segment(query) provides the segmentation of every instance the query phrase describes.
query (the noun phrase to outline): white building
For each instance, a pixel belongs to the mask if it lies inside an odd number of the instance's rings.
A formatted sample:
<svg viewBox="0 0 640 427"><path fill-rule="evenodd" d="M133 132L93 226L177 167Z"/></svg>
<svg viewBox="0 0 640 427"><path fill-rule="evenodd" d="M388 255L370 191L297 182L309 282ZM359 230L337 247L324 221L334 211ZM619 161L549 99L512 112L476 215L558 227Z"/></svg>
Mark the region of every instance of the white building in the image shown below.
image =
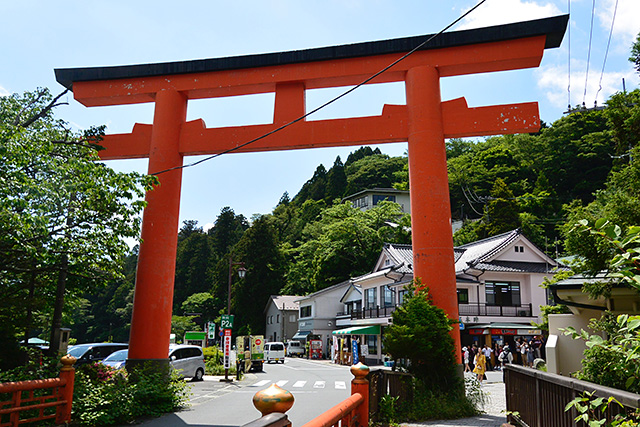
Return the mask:
<svg viewBox="0 0 640 427"><path fill-rule="evenodd" d="M558 263L543 253L517 229L503 234L454 248L456 277L461 328L461 337L463 344L488 344L512 342L516 336L528 337L540 335L542 331L532 328L531 322L540 322L540 305L547 305L547 292L540 286L545 277L551 277ZM343 340L337 344L342 362L351 357L344 354L353 347L352 339L358 340L360 355L364 350L366 363L374 364L383 362L381 339L385 327L392 322L391 315L407 293L405 287L413 278L413 253L410 245L385 244L372 273L351 280L354 286L359 286L362 294L361 310L354 310L354 303L343 300L343 314L336 318L338 328L332 334Z"/></svg>
<svg viewBox="0 0 640 427"><path fill-rule="evenodd" d="M268 342L286 342L292 339L297 330L298 322L298 305L297 300L300 296L271 296L268 301L264 311L266 324L265 339Z"/></svg>

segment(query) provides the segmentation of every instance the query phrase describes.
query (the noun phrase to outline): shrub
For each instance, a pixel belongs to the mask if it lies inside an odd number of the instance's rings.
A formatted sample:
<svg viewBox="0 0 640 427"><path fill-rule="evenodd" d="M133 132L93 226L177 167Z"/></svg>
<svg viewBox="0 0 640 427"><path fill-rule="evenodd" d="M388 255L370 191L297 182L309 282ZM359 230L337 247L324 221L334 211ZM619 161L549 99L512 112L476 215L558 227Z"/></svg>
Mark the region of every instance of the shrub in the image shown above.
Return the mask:
<svg viewBox="0 0 640 427"><path fill-rule="evenodd" d="M190 392L190 387L173 369L168 377L162 372L151 369L142 369L136 372L136 378L134 382L125 369L116 370L98 363L83 366L76 373L76 377L72 417L74 422L83 425L99 426L128 423L140 417L155 416L180 409L186 405Z"/></svg>

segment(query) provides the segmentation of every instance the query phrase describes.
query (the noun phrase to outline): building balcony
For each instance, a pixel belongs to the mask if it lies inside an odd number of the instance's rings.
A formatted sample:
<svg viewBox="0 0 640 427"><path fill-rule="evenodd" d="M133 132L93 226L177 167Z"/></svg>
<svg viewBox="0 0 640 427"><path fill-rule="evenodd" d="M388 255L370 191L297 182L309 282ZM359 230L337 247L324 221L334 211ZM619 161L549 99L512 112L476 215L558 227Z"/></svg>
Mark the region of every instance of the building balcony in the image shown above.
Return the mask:
<svg viewBox="0 0 640 427"><path fill-rule="evenodd" d="M458 304L459 314L460 317L465 316L482 316L505 317L533 317L532 304L526 304L515 306L509 306L489 305L482 303L471 303L467 304Z"/></svg>
<svg viewBox="0 0 640 427"><path fill-rule="evenodd" d="M381 318L390 317L397 307L395 306L389 306L385 307L380 307L370 308L353 311L351 314L351 319Z"/></svg>
<svg viewBox="0 0 640 427"><path fill-rule="evenodd" d="M484 303L471 303L469 304L458 304L459 316L468 316L515 317L534 317L532 309L532 304L526 304L515 306L506 306L488 305ZM338 314L338 317L356 319L379 318L390 317L398 306L389 306L387 307L380 307L357 310L350 313L343 312Z"/></svg>

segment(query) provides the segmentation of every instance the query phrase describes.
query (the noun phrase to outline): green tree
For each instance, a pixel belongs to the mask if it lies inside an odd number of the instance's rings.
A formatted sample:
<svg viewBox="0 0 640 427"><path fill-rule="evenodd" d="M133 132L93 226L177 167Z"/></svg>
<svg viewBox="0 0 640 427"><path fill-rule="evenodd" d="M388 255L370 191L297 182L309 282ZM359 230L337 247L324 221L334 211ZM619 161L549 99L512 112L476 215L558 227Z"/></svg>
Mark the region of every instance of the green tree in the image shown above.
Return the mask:
<svg viewBox="0 0 640 427"><path fill-rule="evenodd" d="M211 293L205 292L197 293L191 295L182 303L181 307L182 313L200 313L200 316L203 321L213 321L219 314L215 299Z"/></svg>
<svg viewBox="0 0 640 427"><path fill-rule="evenodd" d="M110 279L121 276L121 265L128 248L124 238L138 238L143 193L157 180L134 173L117 173L100 162L97 155L103 128L93 128L81 133L71 131L65 122L54 117L53 111L59 104L60 95L54 99L45 88L21 95L17 94L0 98L0 151L3 161L0 165L0 282L4 290L0 318L0 323L13 325L16 330L28 335L35 319L43 316L51 318L51 336L61 326L65 297L74 298L89 286L102 286ZM52 339L52 351L57 351L56 341Z"/></svg>
<svg viewBox="0 0 640 427"><path fill-rule="evenodd" d="M632 47L631 54L629 61L633 63L637 72L640 73L640 32L637 37L635 42Z"/></svg>
<svg viewBox="0 0 640 427"><path fill-rule="evenodd" d="M409 216L402 213L398 205L391 202L382 202L365 212L355 208L349 203L334 205L322 211L320 218L305 227L301 245L288 251L292 260L287 276L287 286L284 292L294 294L304 294L313 292L369 271L379 254L383 242L410 243L410 237L408 229ZM402 224L395 228L391 223Z"/></svg>
<svg viewBox="0 0 640 427"><path fill-rule="evenodd" d="M171 322L171 333L175 334L176 342L178 343L182 343L185 332L190 331L194 331L198 330L195 322L194 321L194 316L183 316L173 315Z"/></svg>
<svg viewBox="0 0 640 427"><path fill-rule="evenodd" d="M407 157L392 157L382 154L374 154L355 161L346 167L347 185L345 194L348 195L370 188L392 188L399 173L403 171L403 167L407 164Z"/></svg>
<svg viewBox="0 0 640 427"><path fill-rule="evenodd" d="M457 363L453 338L449 334L455 322L448 319L443 310L433 305L427 288L418 289L419 283L408 287L408 292L402 305L397 308L392 315L393 323L386 328L383 341L384 352L389 353L398 365L401 359L408 359L407 370L414 375L430 390L443 393L456 392L464 396L464 387L457 371Z"/></svg>
<svg viewBox="0 0 640 427"><path fill-rule="evenodd" d="M335 199L340 199L345 196L345 192L347 184L347 177L345 172L345 168L339 156L338 155L332 167L327 174L327 187L325 192L327 201L330 203Z"/></svg>
<svg viewBox="0 0 640 427"><path fill-rule="evenodd" d="M498 178L495 183L491 193L491 197L486 205L483 217L481 222L477 223L477 233L482 237L487 237L497 235L520 227L521 221L519 214L519 205L513 194L507 185L502 179Z"/></svg>
<svg viewBox="0 0 640 427"><path fill-rule="evenodd" d="M284 257L280 249L276 231L271 216L265 215L257 218L234 248L234 260L244 262L244 266L247 270L245 278L241 280L234 277L232 284L232 312L236 317L238 325L234 325L240 335L251 332L256 333L264 333L265 326L263 312L270 296L279 294L285 282L284 277L285 270Z"/></svg>
<svg viewBox="0 0 640 427"><path fill-rule="evenodd" d="M173 304L175 310L179 309L184 301L193 294L210 291L212 287L211 279L208 272L209 268L209 263L212 257L210 239L202 230L202 228L193 228L193 224L189 221L185 221L185 225L180 231L179 235L183 236L179 241L177 250L176 261L176 267Z"/></svg>

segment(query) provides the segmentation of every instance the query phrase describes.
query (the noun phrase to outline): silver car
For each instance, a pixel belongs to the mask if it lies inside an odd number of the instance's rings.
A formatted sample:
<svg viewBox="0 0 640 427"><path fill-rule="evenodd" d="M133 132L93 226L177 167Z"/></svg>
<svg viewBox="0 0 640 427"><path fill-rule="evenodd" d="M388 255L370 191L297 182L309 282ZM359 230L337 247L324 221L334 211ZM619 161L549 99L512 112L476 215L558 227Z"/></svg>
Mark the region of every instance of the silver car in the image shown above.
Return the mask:
<svg viewBox="0 0 640 427"><path fill-rule="evenodd" d="M171 366L179 372L184 378L191 378L195 381L202 381L205 371L205 365L203 352L201 347L193 345L175 345L171 344L169 348L169 359Z"/></svg>

